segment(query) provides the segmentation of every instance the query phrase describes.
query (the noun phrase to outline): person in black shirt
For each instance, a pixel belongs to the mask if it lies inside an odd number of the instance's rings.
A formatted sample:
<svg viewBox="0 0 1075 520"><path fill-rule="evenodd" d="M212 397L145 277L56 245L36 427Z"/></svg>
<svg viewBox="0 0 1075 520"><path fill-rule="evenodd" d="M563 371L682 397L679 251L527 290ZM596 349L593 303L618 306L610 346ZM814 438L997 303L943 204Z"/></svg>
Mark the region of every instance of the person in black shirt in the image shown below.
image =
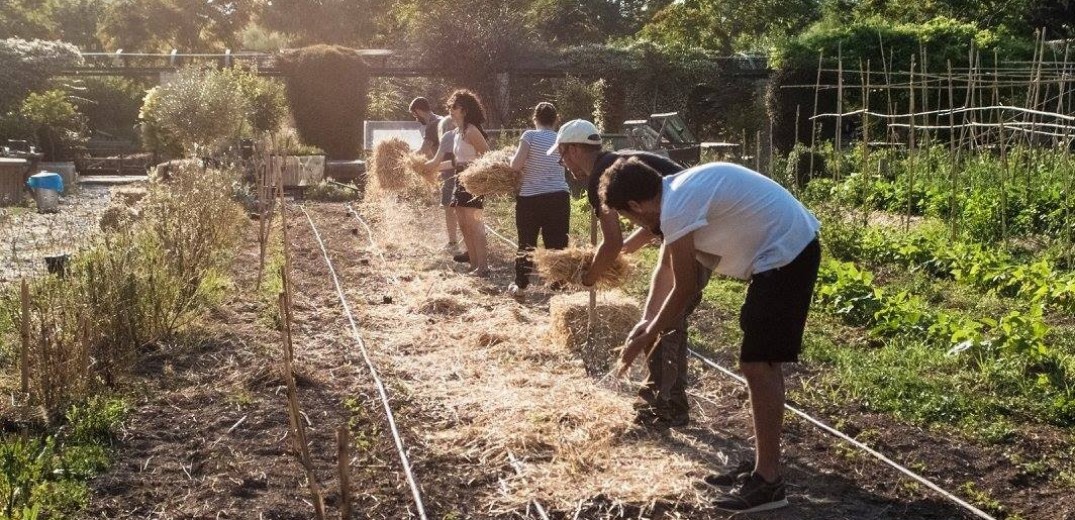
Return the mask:
<svg viewBox="0 0 1075 520"><path fill-rule="evenodd" d="M592 286L598 277L621 252L630 254L659 237L649 230L638 228L625 239L621 230L619 215L616 211L605 208L599 196L599 185L602 174L620 159L634 157L664 176L672 175L685 170L684 166L657 154L641 151L604 151L599 131L593 123L583 120L575 120L565 123L559 130L556 142L549 152L559 151L563 163L577 180L586 182L588 200L600 223L602 237L590 269L582 275L582 285ZM697 268L698 286L691 304L674 327L661 335L647 357L648 375L639 392L636 422L653 427L682 426L689 422L689 406L686 393L687 353L687 319L701 300L701 291L708 282L711 271L698 263ZM667 253L662 245L654 277L668 261ZM644 331L645 323L641 321L627 337L632 338ZM652 296L647 299L646 306L659 308L664 302L654 300Z"/></svg>

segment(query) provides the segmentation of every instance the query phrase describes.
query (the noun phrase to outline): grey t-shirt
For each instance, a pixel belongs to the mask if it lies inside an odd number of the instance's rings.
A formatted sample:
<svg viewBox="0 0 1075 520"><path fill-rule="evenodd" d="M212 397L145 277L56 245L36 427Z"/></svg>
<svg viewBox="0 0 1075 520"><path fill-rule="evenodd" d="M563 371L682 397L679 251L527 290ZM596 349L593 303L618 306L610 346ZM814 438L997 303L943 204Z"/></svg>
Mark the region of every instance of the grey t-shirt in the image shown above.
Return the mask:
<svg viewBox="0 0 1075 520"><path fill-rule="evenodd" d="M433 150L437 149L439 141L438 136L438 127L442 117L431 113L431 119L426 125L424 136L423 147Z"/></svg>

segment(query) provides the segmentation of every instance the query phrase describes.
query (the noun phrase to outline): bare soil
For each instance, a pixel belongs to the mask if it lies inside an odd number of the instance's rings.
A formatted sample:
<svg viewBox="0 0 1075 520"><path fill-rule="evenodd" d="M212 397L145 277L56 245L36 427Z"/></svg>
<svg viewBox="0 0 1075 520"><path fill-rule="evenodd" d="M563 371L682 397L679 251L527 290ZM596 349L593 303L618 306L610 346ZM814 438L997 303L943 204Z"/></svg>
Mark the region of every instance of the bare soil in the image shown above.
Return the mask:
<svg viewBox="0 0 1075 520"><path fill-rule="evenodd" d="M631 425L630 389L590 375L570 351L547 340L549 292L537 287L522 304L505 296L514 252L490 236L494 274L488 281L470 277L438 247L444 242L440 209L379 200L356 208L371 224L377 248L342 203L306 205L329 251L371 359L381 373L430 518L539 518L537 502L554 518L729 518L708 506L713 495L694 486L699 476L751 456L747 391L724 375L693 365L694 419L689 427L653 432ZM313 518L306 479L289 440L285 390L276 365L282 351L279 334L263 318L270 310L255 289L257 257L256 227L251 227L236 263L233 296L186 339L148 351L135 379L140 391L137 411L120 438L113 467L94 481L89 518ZM350 331L316 239L302 212L293 206L288 214L294 288L294 336L301 408L308 418L310 449L330 515L336 518L339 501L334 433L342 425L349 425L355 448L350 464L355 518L415 518L415 507L372 380ZM984 446L945 432L923 431L865 411L855 403L834 403L819 415L954 492L969 482L1024 518L1075 518L1070 492L1046 479L1020 474L1010 455L1015 451L1029 460L1072 442L1062 431L1033 432L1005 446ZM791 508L752 517L780 519L973 518L963 510L802 421L789 418L785 442ZM714 320L734 319L703 308L702 334L720 335ZM791 379L810 377L806 367Z"/></svg>

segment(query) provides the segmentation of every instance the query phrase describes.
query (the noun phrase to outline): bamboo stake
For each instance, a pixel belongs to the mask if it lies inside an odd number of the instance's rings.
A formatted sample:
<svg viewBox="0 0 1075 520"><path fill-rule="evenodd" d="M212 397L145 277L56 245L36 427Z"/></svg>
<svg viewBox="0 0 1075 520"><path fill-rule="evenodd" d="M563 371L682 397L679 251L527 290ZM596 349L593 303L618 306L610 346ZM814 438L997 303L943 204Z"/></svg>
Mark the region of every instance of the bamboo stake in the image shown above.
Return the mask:
<svg viewBox="0 0 1075 520"><path fill-rule="evenodd" d="M761 153L761 131L757 130L755 137L755 144L754 171L761 173L760 163Z"/></svg>
<svg viewBox="0 0 1075 520"><path fill-rule="evenodd" d="M922 45L920 40L919 45L921 59L920 68L921 72L920 76L921 84L921 111L927 113L923 118L923 122L928 126L930 122L928 114L929 113L929 105L928 88L926 74L928 70L928 52L925 46ZM928 148L931 142L930 135L930 131L927 129L923 131L923 136L921 140Z"/></svg>
<svg viewBox="0 0 1075 520"><path fill-rule="evenodd" d="M1002 239L1007 242L1006 216L1007 200L1006 185L1008 174L1007 141L1005 134L1004 122L1002 120L999 127L1000 137L1000 151L1002 167L1001 168L1000 190L1001 194L1000 200L1001 206L1001 219Z"/></svg>
<svg viewBox="0 0 1075 520"><path fill-rule="evenodd" d="M347 426L343 425L337 431L338 457L337 455L338 477L340 488L340 496L341 500L340 513L341 520L350 520L352 507L351 502L350 473L350 438Z"/></svg>
<svg viewBox="0 0 1075 520"><path fill-rule="evenodd" d="M878 32L879 46L880 51L884 77L885 89L887 101L888 114L895 114L895 109L893 103L891 91L891 83L889 71L890 69L889 62L887 61L882 38L880 32ZM888 136L888 142L892 143L895 137L893 129L888 128L886 132Z"/></svg>
<svg viewBox="0 0 1075 520"><path fill-rule="evenodd" d="M819 62L816 82L815 87L814 105L813 114L815 118L811 118L810 155L810 159L809 172L810 178L814 178L815 168L815 144L818 131L817 128L816 116L818 111L819 97L819 87L821 76L822 62L824 54L823 49L819 54Z"/></svg>
<svg viewBox="0 0 1075 520"><path fill-rule="evenodd" d="M910 117L909 142L909 164L907 213L904 230L909 231L913 210L916 148L915 137L915 117ZM909 99L910 113L915 114L915 107L914 76L916 65L915 57L912 53L910 67L910 78Z"/></svg>
<svg viewBox="0 0 1075 520"><path fill-rule="evenodd" d="M870 63L868 59L864 73L863 65L861 59L859 61L859 69L860 73L863 77L861 94L863 101L863 106L865 110L862 117L862 159L860 179L862 184L861 192L862 194L862 208L863 212L862 223L864 228L868 225L870 208L869 207L868 195L869 177L868 173L869 165L869 127L868 110L870 106L870 77L869 75Z"/></svg>
<svg viewBox="0 0 1075 520"><path fill-rule="evenodd" d="M308 487L314 507L316 516L320 520L325 520L325 512L323 498L313 467L304 425L298 403L297 386L294 379L294 374L291 359L293 349L288 308L289 303L286 295L283 291L278 295L281 317L285 324L282 333L282 341L285 353L283 364L284 376L287 387L287 399L289 420L295 445L302 465L306 474Z"/></svg>
<svg viewBox="0 0 1075 520"><path fill-rule="evenodd" d="M954 113L949 113L949 142L950 166L950 179L951 189L949 205L949 211L950 239L955 241L958 231L958 214L956 210L958 194L958 180L959 150L956 146L954 130ZM948 82L948 97L950 108L954 109L954 91L952 79L951 59L947 60Z"/></svg>
<svg viewBox="0 0 1075 520"><path fill-rule="evenodd" d="M842 42L838 42L838 76L837 83L838 87L837 100L837 112L838 114L836 123L835 144L835 170L834 177L838 182L841 178L842 132L843 90L843 73L842 50Z"/></svg>
<svg viewBox="0 0 1075 520"><path fill-rule="evenodd" d="M596 316L596 285L589 287L589 294L587 318L587 344L588 348L593 348L595 334ZM594 212L590 212L590 235L591 245L596 247L597 243L598 220Z"/></svg>
<svg viewBox="0 0 1075 520"><path fill-rule="evenodd" d="M766 168L768 172L770 179L773 175L773 161L774 157L773 134L773 122L771 118L769 118L768 125L768 158Z"/></svg>
<svg viewBox="0 0 1075 520"><path fill-rule="evenodd" d="M968 108L972 106L971 104L972 100L971 98L973 90L972 77L970 70L973 63L973 50L974 40L970 39L970 46L971 49L968 54L968 61L967 78L965 82L966 88L963 106ZM969 130L966 126L961 126L959 140L959 149L961 150L966 142ZM968 113L962 113L961 124L965 125L968 121Z"/></svg>
<svg viewBox="0 0 1075 520"><path fill-rule="evenodd" d="M801 104L797 104L796 107L795 132L794 135L793 147L799 144L799 129L801 113ZM772 127L772 121L770 118L770 126Z"/></svg>
<svg viewBox="0 0 1075 520"><path fill-rule="evenodd" d="M27 394L29 390L29 354L30 332L29 295L29 288L26 280L24 278L21 282L21 340L20 363L20 389L23 394Z"/></svg>

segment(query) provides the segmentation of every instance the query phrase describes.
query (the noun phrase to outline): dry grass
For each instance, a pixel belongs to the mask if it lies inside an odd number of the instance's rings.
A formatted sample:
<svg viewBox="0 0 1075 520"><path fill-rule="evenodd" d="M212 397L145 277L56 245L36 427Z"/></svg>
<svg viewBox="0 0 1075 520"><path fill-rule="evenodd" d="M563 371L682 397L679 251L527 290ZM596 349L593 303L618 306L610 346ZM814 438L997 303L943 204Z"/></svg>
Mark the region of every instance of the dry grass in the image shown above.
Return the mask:
<svg viewBox="0 0 1075 520"><path fill-rule="evenodd" d="M582 287L581 282L582 275L590 268L596 250L591 247L571 247L561 250L538 249L532 254L536 270L546 281L566 283ZM634 269L627 257L621 254L617 256L610 267L597 278L596 287L603 289L610 289L622 286L629 281Z"/></svg>
<svg viewBox="0 0 1075 520"><path fill-rule="evenodd" d="M520 513L534 498L548 509L570 513L582 502L603 495L612 504L650 504L656 502L704 503L692 486L692 476L702 473L710 459L716 460L713 447L687 433L654 434L633 425L634 386L610 377L595 379L582 358L610 357L641 313L636 305L619 292L599 293L597 338L606 346L586 353L586 293L554 298L556 317L551 319L543 305L528 306L487 290L483 283L427 265L394 264L395 274L408 279L399 289L411 312L374 305L363 322L379 340L380 364L422 421L420 445L441 460L459 460L503 474L510 454L523 462L522 476L504 477L503 484L475 485L486 491L478 508L498 518ZM417 255L434 255L436 215L414 207L377 199L364 202L361 208L374 226L378 240ZM633 374L636 379L644 367L636 362Z"/></svg>
<svg viewBox="0 0 1075 520"><path fill-rule="evenodd" d="M138 218L139 214L137 210L123 204L118 204L114 201L105 210L101 215L99 221L99 226L102 231L111 232L119 231L128 227Z"/></svg>
<svg viewBox="0 0 1075 520"><path fill-rule="evenodd" d="M588 311L589 305L589 294L581 292L572 294L554 296L550 302L550 338L581 358L588 370L593 374L602 373L608 370L631 329L641 317L641 308L633 300L618 292L613 292L603 295L596 306L596 319L593 332L593 342L589 341Z"/></svg>
<svg viewBox="0 0 1075 520"><path fill-rule="evenodd" d="M590 378L576 348L585 337L585 306L581 306L581 326L579 322L579 302L586 294L566 296L562 324L552 323L550 334L541 334L540 317L521 306L501 300L485 305L473 305L466 313L424 328L410 329L411 338L402 337L401 356L393 361L400 374L407 374L409 392L437 419L425 438L430 448L457 458L494 466L503 465L511 454L524 461L524 475L508 480L503 488L487 497L490 509L517 510L536 498L549 508L571 511L580 500L602 495L627 503L647 503L657 500L694 500L695 494L686 475L701 471L697 460L634 426L631 390L608 377L598 381ZM598 308L603 323L596 333L606 345L617 344L638 315L638 307L621 295L612 300L602 299Z"/></svg>
<svg viewBox="0 0 1075 520"><path fill-rule="evenodd" d="M408 144L400 138L392 138L381 141L375 146L370 162L370 169L374 174L373 178L376 182L376 188L387 191L397 191L406 188L408 184L405 168L405 159L411 152Z"/></svg>
<svg viewBox="0 0 1075 520"><path fill-rule="evenodd" d="M427 167L428 158L425 155L418 152L410 152L404 158L404 165L408 175L415 178L419 178L430 184L437 184L438 178L438 172L436 167Z"/></svg>
<svg viewBox="0 0 1075 520"><path fill-rule="evenodd" d="M472 163L459 175L459 179L465 189L474 196L510 195L518 192L519 186L518 174L510 166L510 162L515 153L515 147L507 147L500 150L489 152L479 158Z"/></svg>

